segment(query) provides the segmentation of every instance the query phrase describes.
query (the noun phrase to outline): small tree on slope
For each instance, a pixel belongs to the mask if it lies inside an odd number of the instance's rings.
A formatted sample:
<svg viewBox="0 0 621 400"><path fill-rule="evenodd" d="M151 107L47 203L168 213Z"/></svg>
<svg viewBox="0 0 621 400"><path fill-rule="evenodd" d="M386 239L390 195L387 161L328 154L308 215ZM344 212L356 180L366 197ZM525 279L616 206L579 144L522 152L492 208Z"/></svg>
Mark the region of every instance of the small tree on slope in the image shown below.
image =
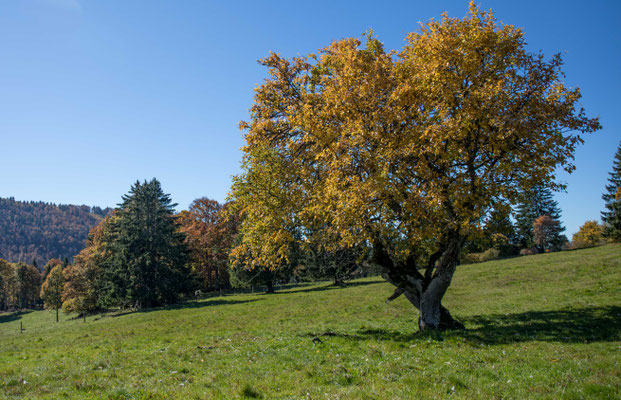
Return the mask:
<svg viewBox="0 0 621 400"><path fill-rule="evenodd" d="M62 297L65 281L63 273L63 269L61 265L57 265L51 269L44 282L41 287L41 291L40 296L44 302L45 307L49 309L54 309L56 312L56 322L59 322L59 309L63 306Z"/></svg>
<svg viewBox="0 0 621 400"><path fill-rule="evenodd" d="M554 200L552 192L548 187L537 186L526 191L522 191L521 200L517 207L516 217L516 225L521 247L531 247L535 244L533 227L536 219L542 216L547 216L558 222L558 235L556 235L557 240L551 245L558 249L562 243L560 243L560 234L566 229L560 224L561 211L558 205L558 202Z"/></svg>

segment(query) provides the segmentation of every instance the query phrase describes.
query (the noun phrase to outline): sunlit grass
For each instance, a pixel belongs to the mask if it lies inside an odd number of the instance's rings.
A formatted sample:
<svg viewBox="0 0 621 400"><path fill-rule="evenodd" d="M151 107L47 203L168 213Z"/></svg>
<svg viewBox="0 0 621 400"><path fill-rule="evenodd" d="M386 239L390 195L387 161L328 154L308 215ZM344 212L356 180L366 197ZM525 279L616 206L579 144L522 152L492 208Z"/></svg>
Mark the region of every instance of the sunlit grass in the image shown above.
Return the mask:
<svg viewBox="0 0 621 400"><path fill-rule="evenodd" d="M386 305L383 300L392 293L391 287L378 278L359 279L346 288L334 288L325 283L290 288L273 295L258 294L228 295L145 312L89 316L86 323L69 315L56 324L54 312L42 311L0 315L0 398L208 399L213 398L351 399L458 398L620 398L621 366L621 244L597 248L516 258L459 267L444 303L468 330L433 334L416 334L416 310L402 297ZM19 333L20 321L26 329Z"/></svg>

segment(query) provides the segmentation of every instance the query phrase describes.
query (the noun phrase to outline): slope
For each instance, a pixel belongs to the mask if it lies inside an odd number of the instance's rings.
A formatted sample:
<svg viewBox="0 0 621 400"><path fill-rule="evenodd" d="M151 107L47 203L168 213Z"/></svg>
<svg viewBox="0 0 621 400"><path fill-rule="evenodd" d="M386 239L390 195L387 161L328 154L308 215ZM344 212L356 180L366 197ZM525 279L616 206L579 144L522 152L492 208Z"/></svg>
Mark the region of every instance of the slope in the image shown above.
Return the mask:
<svg viewBox="0 0 621 400"><path fill-rule="evenodd" d="M383 301L393 290L378 278L361 279L342 289L319 284L290 288L273 295L249 294L216 297L138 313L117 313L88 318L86 323L67 315L61 323L55 323L52 311L0 315L0 398L208 399L213 398L349 399L454 398L619 398L621 377L619 347L621 343L621 244L596 248L516 258L459 267L445 304L469 329L438 334L416 334L416 312L402 297L387 305ZM27 330L19 334L20 322Z"/></svg>

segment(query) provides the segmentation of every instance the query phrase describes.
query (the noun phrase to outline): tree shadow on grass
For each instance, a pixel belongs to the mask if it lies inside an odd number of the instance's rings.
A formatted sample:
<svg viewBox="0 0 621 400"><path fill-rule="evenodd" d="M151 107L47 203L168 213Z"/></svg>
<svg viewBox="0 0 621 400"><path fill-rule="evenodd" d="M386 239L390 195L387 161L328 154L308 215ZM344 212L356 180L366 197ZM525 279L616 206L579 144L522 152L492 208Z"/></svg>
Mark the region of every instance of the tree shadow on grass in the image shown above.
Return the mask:
<svg viewBox="0 0 621 400"><path fill-rule="evenodd" d="M31 312L33 311L15 311L17 312L13 312L2 314L0 314L0 324L8 322L10 322L21 319L22 316Z"/></svg>
<svg viewBox="0 0 621 400"><path fill-rule="evenodd" d="M146 308L138 310L133 310L109 311L96 319L100 319L105 316L110 317L117 317L137 313L147 313L157 311L179 310L184 309L190 309L201 308L224 305L230 305L254 302L264 300L261 298L255 298L257 299L237 300L218 299L203 301L191 301L160 307Z"/></svg>
<svg viewBox="0 0 621 400"><path fill-rule="evenodd" d="M621 307L615 306L606 306L575 309L544 311L530 311L521 313L484 315L462 318L461 320L468 329L439 332L407 332L368 328L361 329L352 334L340 333L330 331L318 334L310 334L307 336L316 336L339 337L352 340L382 340L398 342L412 342L432 339L441 341L452 338L464 338L468 343L494 345L535 341L576 343L608 342L621 340Z"/></svg>
<svg viewBox="0 0 621 400"><path fill-rule="evenodd" d="M330 290L336 290L349 288L353 287L370 285L379 284L385 283L385 281L377 279L379 280L367 281L356 281L348 282L342 285L335 285L332 283L327 284L323 286L315 286L307 288L296 290L296 288L291 289L289 288L284 288L285 291L277 291L271 294L292 294L310 292L318 292Z"/></svg>
<svg viewBox="0 0 621 400"><path fill-rule="evenodd" d="M464 319L466 326L476 325L476 328L464 331L462 335L468 340L486 344L499 344L532 341L583 343L617 341L621 339L621 307L615 306L606 306L602 307L594 307L547 311L532 311L514 314L488 315L475 316Z"/></svg>

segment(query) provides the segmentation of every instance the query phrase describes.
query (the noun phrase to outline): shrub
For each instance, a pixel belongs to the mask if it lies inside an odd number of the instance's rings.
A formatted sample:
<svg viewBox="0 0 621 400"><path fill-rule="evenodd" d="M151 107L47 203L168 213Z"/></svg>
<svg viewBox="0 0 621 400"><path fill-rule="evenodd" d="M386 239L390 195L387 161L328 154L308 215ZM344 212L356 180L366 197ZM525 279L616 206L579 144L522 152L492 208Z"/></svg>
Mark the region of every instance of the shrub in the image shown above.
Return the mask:
<svg viewBox="0 0 621 400"><path fill-rule="evenodd" d="M586 221L580 228L578 232L573 235L572 240L572 248L580 248L591 247L596 246L602 244L603 240L603 228L598 222L593 220L594 221Z"/></svg>
<svg viewBox="0 0 621 400"><path fill-rule="evenodd" d="M498 259L500 255L500 251L491 247L490 249L480 253L468 253L463 256L461 260L461 264L469 264L483 262Z"/></svg>
<svg viewBox="0 0 621 400"><path fill-rule="evenodd" d="M533 247L529 248L525 248L521 250L520 250L519 254L522 255L534 255L539 253L538 249L536 247Z"/></svg>

